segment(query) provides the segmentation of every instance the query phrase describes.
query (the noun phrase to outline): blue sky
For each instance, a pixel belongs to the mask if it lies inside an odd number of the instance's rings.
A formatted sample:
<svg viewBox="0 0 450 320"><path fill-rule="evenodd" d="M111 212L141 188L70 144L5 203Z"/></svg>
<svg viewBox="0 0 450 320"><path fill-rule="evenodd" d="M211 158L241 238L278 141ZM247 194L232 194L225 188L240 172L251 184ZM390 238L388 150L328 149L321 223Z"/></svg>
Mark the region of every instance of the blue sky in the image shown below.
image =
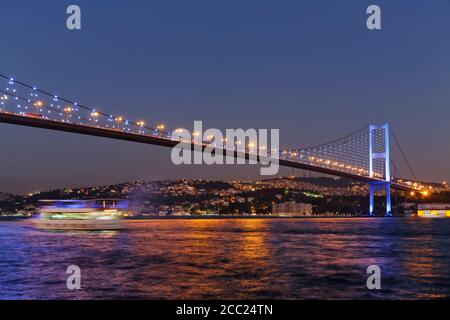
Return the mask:
<svg viewBox="0 0 450 320"><path fill-rule="evenodd" d="M126 114L129 118L146 119L149 124L163 122L170 128L191 127L194 120L203 120L205 127L230 128L281 128L281 146L289 147L318 144L346 134L367 124L389 121L420 178L438 181L450 179L450 62L450 2L442 0L428 1L265 1L214 1L208 0L176 1L102 1L47 1L2 0L0 4L0 71L109 113ZM156 179L190 177L223 179L238 178L258 178L258 167L177 167L170 164L170 150L118 141L0 124L1 163L0 192L25 192L56 187L106 184L137 179ZM66 7L77 3L82 9L82 31L68 31L65 25ZM377 3L382 9L382 31L370 31L365 27L366 7ZM399 166L406 175L407 169Z"/></svg>

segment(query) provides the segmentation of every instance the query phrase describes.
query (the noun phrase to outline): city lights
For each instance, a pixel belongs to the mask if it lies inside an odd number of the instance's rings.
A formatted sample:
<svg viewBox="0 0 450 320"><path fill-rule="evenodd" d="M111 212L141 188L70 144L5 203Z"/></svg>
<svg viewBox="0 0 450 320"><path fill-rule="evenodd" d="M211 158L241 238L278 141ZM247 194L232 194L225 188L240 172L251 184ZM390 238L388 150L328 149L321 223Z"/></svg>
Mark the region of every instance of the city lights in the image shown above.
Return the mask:
<svg viewBox="0 0 450 320"><path fill-rule="evenodd" d="M110 311L123 318L141 312L146 318L193 319L263 318L267 319L332 316L383 317L393 313L381 304L399 304L398 300L421 301L400 306L402 316L445 314L425 301L450 299L450 128L448 55L450 44L445 38L450 27L450 0L428 1L138 1L0 1L3 24L0 79L0 140L2 144L0 174L0 298L5 318L8 304L16 317L43 304L43 315L50 313L52 305L38 301L95 300L101 317ZM66 311L79 317L94 316L89 308L68 305ZM119 303L106 304L99 301L132 300L129 307ZM370 301L360 312L361 300ZM37 300L30 308L19 306Z"/></svg>

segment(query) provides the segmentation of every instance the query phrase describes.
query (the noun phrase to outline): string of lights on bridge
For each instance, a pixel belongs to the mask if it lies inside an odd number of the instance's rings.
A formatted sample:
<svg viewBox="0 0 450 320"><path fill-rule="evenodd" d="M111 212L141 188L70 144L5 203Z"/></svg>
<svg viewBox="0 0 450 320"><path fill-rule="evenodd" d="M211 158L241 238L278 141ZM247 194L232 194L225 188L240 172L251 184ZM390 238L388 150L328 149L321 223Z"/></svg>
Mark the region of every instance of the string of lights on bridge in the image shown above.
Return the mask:
<svg viewBox="0 0 450 320"><path fill-rule="evenodd" d="M145 120L131 121L120 115L114 115L80 104L75 101L64 98L8 76L0 74L0 78L5 81L4 87L0 87L0 111L4 113L12 113L24 116L85 126L89 126L111 130L119 130L130 134L149 135L164 139L186 141L183 137L181 128L174 130L173 133L168 132L165 125L160 123L153 127L147 126ZM264 150L268 156L276 156L281 159L310 164L339 171L348 172L363 176L369 176L369 141L368 126L364 127L342 138L317 146L286 150ZM224 138L219 145L225 149L245 150L245 152L258 154L256 143L249 141L247 145L243 146L241 141L235 141L231 147ZM373 143L375 149L383 148L384 136L384 131L374 132ZM383 163L374 163L373 177L383 179L385 172ZM197 139L192 139L187 142L206 144L214 142L214 136L208 136L205 141ZM194 138L198 138L199 132L193 132ZM262 145L260 149L266 148Z"/></svg>

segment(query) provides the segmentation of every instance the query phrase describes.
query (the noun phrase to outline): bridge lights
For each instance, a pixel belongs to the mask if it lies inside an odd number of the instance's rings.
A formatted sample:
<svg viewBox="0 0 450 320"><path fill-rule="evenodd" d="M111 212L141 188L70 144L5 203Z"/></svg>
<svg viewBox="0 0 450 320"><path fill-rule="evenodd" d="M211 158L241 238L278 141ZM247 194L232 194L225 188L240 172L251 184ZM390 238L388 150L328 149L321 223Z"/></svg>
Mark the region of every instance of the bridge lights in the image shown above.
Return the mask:
<svg viewBox="0 0 450 320"><path fill-rule="evenodd" d="M123 120L123 118L124 117L119 116L115 117L115 120L117 124L117 128L120 129L120 124Z"/></svg>
<svg viewBox="0 0 450 320"><path fill-rule="evenodd" d="M156 130L160 132L164 130L165 129L165 125L164 124L160 124L156 126ZM161 132L159 135L161 136Z"/></svg>
<svg viewBox="0 0 450 320"><path fill-rule="evenodd" d="M247 144L248 149L248 153L258 154L257 145L258 144L252 141Z"/></svg>
<svg viewBox="0 0 450 320"><path fill-rule="evenodd" d="M136 124L140 127L139 132L140 133L144 133L143 128L145 124L145 122L143 121L138 121Z"/></svg>
<svg viewBox="0 0 450 320"><path fill-rule="evenodd" d="M43 105L43 102L41 101L37 101L32 104L36 107L36 111L38 114L40 109Z"/></svg>
<svg viewBox="0 0 450 320"><path fill-rule="evenodd" d="M68 120L70 114L73 110L73 108L69 106L68 106L64 108L64 112L66 115L66 122L70 121L69 120L69 118Z"/></svg>
<svg viewBox="0 0 450 320"><path fill-rule="evenodd" d="M94 126L97 121L97 119L99 115L99 113L95 111L94 111L89 115L91 115Z"/></svg>
<svg viewBox="0 0 450 320"><path fill-rule="evenodd" d="M176 133L175 137L176 135L181 142L183 138L182 134L184 130L183 128L177 128L174 132Z"/></svg>
<svg viewBox="0 0 450 320"><path fill-rule="evenodd" d="M200 144L202 142L200 136L201 136L200 132L196 131L195 130L192 134L193 138L191 140L192 143L198 143Z"/></svg>
<svg viewBox="0 0 450 320"><path fill-rule="evenodd" d="M6 102L8 99L8 97L5 93L1 98L0 96L1 103L3 106L2 110L3 109L5 112L6 110Z"/></svg>

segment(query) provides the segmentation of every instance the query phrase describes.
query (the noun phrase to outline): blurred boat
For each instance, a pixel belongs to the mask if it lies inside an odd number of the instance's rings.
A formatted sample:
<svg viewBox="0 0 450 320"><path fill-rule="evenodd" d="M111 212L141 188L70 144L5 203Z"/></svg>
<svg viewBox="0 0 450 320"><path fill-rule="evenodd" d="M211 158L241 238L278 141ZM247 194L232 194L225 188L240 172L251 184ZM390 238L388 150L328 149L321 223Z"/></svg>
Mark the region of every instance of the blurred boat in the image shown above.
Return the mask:
<svg viewBox="0 0 450 320"><path fill-rule="evenodd" d="M33 219L32 223L36 228L52 230L116 230L124 228L122 218L127 215L128 201L120 199L94 199L92 200L43 200L39 201L39 215L37 219Z"/></svg>

